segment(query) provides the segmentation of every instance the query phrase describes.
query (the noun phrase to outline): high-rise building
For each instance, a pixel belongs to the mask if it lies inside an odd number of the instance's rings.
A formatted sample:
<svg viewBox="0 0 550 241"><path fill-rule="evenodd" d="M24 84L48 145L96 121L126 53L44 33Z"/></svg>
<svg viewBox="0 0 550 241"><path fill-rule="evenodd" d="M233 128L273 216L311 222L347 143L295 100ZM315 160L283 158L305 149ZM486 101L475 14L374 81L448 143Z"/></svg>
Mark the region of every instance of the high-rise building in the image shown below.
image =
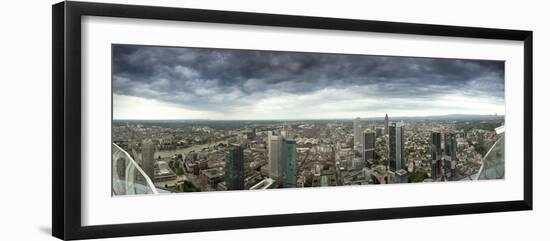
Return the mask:
<svg viewBox="0 0 550 241"><path fill-rule="evenodd" d="M269 176L273 179L278 181L282 181L283 162L283 158L282 154L283 148L283 140L282 136L277 136L268 131L268 158Z"/></svg>
<svg viewBox="0 0 550 241"><path fill-rule="evenodd" d="M453 161L447 160L445 160L442 162L444 174L445 180L453 180L454 176L454 168Z"/></svg>
<svg viewBox="0 0 550 241"><path fill-rule="evenodd" d="M284 139L283 142L283 146L284 176L284 188L291 188L296 187L297 179L297 173L296 150L296 143L294 140L290 140Z"/></svg>
<svg viewBox="0 0 550 241"><path fill-rule="evenodd" d="M441 179L442 175L442 167L443 165L442 160L433 160L432 163L432 180L436 181Z"/></svg>
<svg viewBox="0 0 550 241"><path fill-rule="evenodd" d="M363 142L362 159L364 163L368 160L373 160L375 156L375 133L371 131L368 131L363 133Z"/></svg>
<svg viewBox="0 0 550 241"><path fill-rule="evenodd" d="M240 145L230 145L227 152L225 156L225 179L227 190L244 190L244 158L243 147Z"/></svg>
<svg viewBox="0 0 550 241"><path fill-rule="evenodd" d="M386 135L389 134L389 119L387 114L385 115L384 124L384 132Z"/></svg>
<svg viewBox="0 0 550 241"><path fill-rule="evenodd" d="M431 151L432 161L439 160L441 159L441 133L437 132L432 132L431 135Z"/></svg>
<svg viewBox="0 0 550 241"><path fill-rule="evenodd" d="M378 137L382 136L384 131L383 128L379 127L378 127L374 130L376 130L376 137Z"/></svg>
<svg viewBox="0 0 550 241"><path fill-rule="evenodd" d="M444 139L445 141L444 149L445 153L445 155L451 158L451 160L455 160L457 157L457 145L456 134L452 133L445 133Z"/></svg>
<svg viewBox="0 0 550 241"><path fill-rule="evenodd" d="M441 144L442 142L441 137L441 133L437 132L432 132L431 135L431 146L432 168L432 178L434 181L440 179L442 171L441 172L442 164L442 151Z"/></svg>
<svg viewBox="0 0 550 241"><path fill-rule="evenodd" d="M154 143L150 140L146 140L142 142L142 161L141 165L143 170L148 177L152 180L154 180L154 166L155 162L154 157L155 148Z"/></svg>
<svg viewBox="0 0 550 241"><path fill-rule="evenodd" d="M358 151L360 150L361 142L361 126L360 119L361 118L357 117L353 120L353 125L354 143L354 149Z"/></svg>
<svg viewBox="0 0 550 241"><path fill-rule="evenodd" d="M405 139L404 127L403 123L394 123L389 124L389 158L388 162L389 170L394 171L394 172L400 169L406 169L406 164L404 148L405 149L404 141Z"/></svg>

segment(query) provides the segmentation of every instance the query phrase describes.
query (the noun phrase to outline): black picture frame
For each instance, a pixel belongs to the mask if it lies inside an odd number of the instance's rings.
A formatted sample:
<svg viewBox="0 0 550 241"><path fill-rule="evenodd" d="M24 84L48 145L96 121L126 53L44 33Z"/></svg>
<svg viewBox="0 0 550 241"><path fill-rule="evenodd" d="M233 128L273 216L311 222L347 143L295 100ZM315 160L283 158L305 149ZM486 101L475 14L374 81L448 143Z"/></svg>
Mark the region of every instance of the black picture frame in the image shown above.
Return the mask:
<svg viewBox="0 0 550 241"><path fill-rule="evenodd" d="M533 33L529 31L407 23L314 17L207 10L80 2L61 2L52 6L52 22L53 26L52 41L52 106L53 110L52 117L52 235L61 239L81 239L192 232L267 227L390 219L466 214L526 210L532 210L533 199L532 178L532 118L533 114L532 75ZM524 187L523 199L498 202L470 203L451 205L443 205L325 212L204 219L91 226L82 226L81 221L81 129L81 20L82 16L94 16L220 23L336 30L364 31L369 32L474 38L524 41Z"/></svg>

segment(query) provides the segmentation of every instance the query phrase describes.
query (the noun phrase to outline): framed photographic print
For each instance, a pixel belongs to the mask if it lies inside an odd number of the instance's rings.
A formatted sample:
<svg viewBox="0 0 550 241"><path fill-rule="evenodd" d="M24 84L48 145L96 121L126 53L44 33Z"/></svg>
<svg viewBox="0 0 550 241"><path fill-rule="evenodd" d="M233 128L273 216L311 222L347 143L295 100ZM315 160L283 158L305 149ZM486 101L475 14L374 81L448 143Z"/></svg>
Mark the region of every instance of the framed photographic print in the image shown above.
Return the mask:
<svg viewBox="0 0 550 241"><path fill-rule="evenodd" d="M78 239L296 225L524 210L532 210L532 32L528 31L238 12L79 2L68 1L53 5L53 235L62 239Z"/></svg>

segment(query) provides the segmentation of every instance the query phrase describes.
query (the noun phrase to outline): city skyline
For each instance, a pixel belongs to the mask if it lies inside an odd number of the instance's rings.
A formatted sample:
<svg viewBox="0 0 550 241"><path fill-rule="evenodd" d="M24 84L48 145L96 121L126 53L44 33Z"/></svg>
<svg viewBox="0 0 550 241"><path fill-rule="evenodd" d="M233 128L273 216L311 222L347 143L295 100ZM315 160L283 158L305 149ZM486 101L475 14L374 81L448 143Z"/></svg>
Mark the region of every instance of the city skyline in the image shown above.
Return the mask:
<svg viewBox="0 0 550 241"><path fill-rule="evenodd" d="M504 116L486 119L456 119L401 122L388 121L388 134L383 134L382 122L359 125L360 119L354 119L347 122L337 121L318 122L314 121L303 121L291 123L257 122L223 123L197 122L190 125L174 125L169 122L151 124L143 121L113 123L113 195L122 195L144 193L166 193L238 190L260 190L280 188L300 188L357 185L400 184L410 183L462 181L504 178ZM126 178L135 174L136 170L125 165L136 165L142 169L138 171L142 177L135 180ZM122 149L126 155L119 155Z"/></svg>
<svg viewBox="0 0 550 241"><path fill-rule="evenodd" d="M194 48L113 45L113 120L296 120L351 119L357 117L383 117L386 113L395 117L457 115L501 115L505 114L504 97L504 63L500 61L448 59L312 53Z"/></svg>

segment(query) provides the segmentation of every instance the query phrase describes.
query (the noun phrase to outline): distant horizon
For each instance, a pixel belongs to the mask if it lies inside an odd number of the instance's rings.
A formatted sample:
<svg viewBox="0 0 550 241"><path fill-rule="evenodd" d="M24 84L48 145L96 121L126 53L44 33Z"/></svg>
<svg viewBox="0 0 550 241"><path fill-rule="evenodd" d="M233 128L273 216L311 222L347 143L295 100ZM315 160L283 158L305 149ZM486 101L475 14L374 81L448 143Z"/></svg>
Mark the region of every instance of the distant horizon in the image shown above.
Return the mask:
<svg viewBox="0 0 550 241"><path fill-rule="evenodd" d="M376 117L362 117L359 116L351 118L329 118L307 119L112 119L112 121L292 121L315 120L347 120L351 121L358 117L362 120L382 119L383 120L386 116ZM450 114L436 115L402 116L397 116L393 117L388 115L389 120L393 119L410 118L432 118L436 117L457 116L487 117L493 117L496 115L494 114ZM498 114L497 112L496 116L501 117L506 116L503 114Z"/></svg>

